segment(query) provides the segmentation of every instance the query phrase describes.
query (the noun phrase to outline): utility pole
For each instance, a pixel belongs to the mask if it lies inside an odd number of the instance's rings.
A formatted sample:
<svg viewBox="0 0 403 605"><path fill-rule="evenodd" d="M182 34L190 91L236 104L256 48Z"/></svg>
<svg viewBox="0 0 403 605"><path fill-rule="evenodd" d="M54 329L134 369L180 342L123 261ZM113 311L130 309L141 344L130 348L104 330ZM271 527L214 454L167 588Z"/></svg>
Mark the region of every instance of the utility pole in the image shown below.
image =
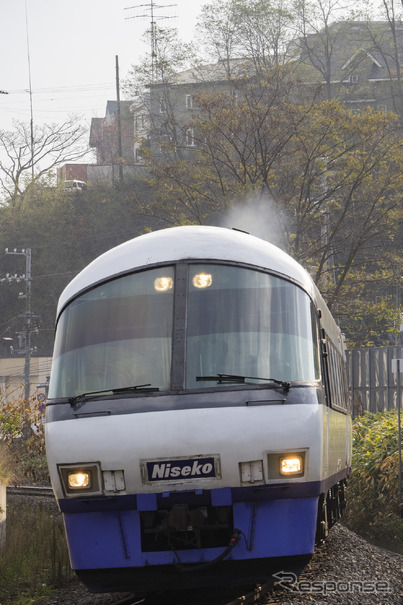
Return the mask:
<svg viewBox="0 0 403 605"><path fill-rule="evenodd" d="M117 106L117 117L118 151L119 173L119 185L122 186L123 184L123 161L122 138L121 113L120 96L119 66L119 62L118 55L116 55L116 84Z"/></svg>
<svg viewBox="0 0 403 605"><path fill-rule="evenodd" d="M30 111L31 118L30 121L31 148L31 167L32 183L34 180L34 131L33 108L32 86L31 75L31 71L30 50L29 39L28 16L27 4L27 0L25 0L25 9L26 31L27 53L29 84Z"/></svg>
<svg viewBox="0 0 403 605"><path fill-rule="evenodd" d="M25 325L22 334L24 338L24 347L21 348L25 355L24 374L24 393L26 401L30 395L30 375L31 349L32 320L34 316L31 311L31 248L22 249L20 252L15 249L11 251L7 248L5 251L6 254L11 255L25 256L26 262L26 268L25 275L20 276L16 275L12 276L8 275L0 281L25 281L26 286L25 299L25 312L23 316L25 319Z"/></svg>

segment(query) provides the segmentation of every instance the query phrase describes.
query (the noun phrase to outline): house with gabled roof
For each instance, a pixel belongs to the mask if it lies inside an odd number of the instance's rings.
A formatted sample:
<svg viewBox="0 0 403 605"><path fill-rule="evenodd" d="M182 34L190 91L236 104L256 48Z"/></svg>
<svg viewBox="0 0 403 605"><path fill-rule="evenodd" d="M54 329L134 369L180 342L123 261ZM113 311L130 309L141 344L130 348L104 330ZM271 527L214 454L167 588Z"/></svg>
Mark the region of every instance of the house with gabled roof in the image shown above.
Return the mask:
<svg viewBox="0 0 403 605"><path fill-rule="evenodd" d="M148 129L147 119L144 112L144 108L138 106L131 101L123 101L109 100L106 106L105 118L92 118L90 133L90 146L95 150L96 158L96 164L87 164L87 170L88 182L90 186L96 186L102 184L122 185L123 181L127 183L135 181L142 174L138 172L142 162L138 152L140 146L139 135L147 137ZM119 124L119 106L120 108L120 127Z"/></svg>
<svg viewBox="0 0 403 605"><path fill-rule="evenodd" d="M403 113L403 90L402 86L403 72L403 24L392 25L385 21L343 21L331 24L327 29L300 39L296 45L299 49L298 65L297 69L303 74L304 78L322 85L322 98L338 98L349 107L360 109L369 106L379 109Z"/></svg>
<svg viewBox="0 0 403 605"><path fill-rule="evenodd" d="M89 145L96 150L96 159L98 164L108 164L118 162L120 157L118 135L118 103L115 99L107 101L105 117L101 118L92 118ZM120 101L121 138L122 152L121 156L124 162L129 164L133 164L133 140L134 136L133 115L131 109L132 101Z"/></svg>

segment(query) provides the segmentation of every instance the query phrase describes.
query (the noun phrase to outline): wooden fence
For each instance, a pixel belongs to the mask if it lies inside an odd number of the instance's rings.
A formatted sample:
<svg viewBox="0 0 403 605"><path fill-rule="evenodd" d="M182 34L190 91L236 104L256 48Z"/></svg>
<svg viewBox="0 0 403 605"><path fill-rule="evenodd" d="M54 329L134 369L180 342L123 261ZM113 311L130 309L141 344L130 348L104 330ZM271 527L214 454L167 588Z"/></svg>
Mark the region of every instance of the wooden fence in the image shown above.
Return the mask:
<svg viewBox="0 0 403 605"><path fill-rule="evenodd" d="M400 389L397 374L392 371L392 359L403 359L403 346L388 346L384 347L350 350L346 352L348 385L353 407L353 417L362 414L366 411L375 413L397 408L398 391L401 403L403 387L403 373L400 374Z"/></svg>

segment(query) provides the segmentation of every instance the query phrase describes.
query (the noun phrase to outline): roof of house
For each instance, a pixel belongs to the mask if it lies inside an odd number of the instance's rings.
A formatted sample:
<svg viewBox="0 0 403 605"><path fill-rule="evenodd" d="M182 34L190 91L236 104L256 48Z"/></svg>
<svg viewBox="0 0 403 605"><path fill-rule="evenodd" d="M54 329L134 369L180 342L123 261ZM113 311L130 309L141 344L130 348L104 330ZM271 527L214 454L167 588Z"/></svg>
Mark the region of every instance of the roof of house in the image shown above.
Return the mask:
<svg viewBox="0 0 403 605"><path fill-rule="evenodd" d="M330 71L333 79L342 81L354 72L366 73L368 80L377 80L389 79L397 73L393 33L390 24L385 21L340 21L331 25L328 30L309 35L299 40L300 57L306 64L310 64L319 71L325 71L326 53L329 53L330 63ZM397 27L395 31L398 49L398 60L403 62L403 27Z"/></svg>

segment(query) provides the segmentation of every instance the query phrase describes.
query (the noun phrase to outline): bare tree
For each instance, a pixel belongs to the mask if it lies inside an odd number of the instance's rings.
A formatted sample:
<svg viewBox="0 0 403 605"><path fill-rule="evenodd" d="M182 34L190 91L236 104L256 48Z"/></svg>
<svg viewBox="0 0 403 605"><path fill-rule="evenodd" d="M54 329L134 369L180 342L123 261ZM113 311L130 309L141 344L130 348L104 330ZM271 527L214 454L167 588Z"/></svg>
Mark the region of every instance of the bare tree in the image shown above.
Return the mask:
<svg viewBox="0 0 403 605"><path fill-rule="evenodd" d="M402 24L403 11L400 0L379 0L379 2L370 8L366 14L366 18L368 22L368 37L374 50L381 56L388 75L390 94L393 111L402 116L403 114L403 80L402 61L401 56L403 47ZM377 10L376 14L382 18L382 22L371 23L372 10Z"/></svg>
<svg viewBox="0 0 403 605"><path fill-rule="evenodd" d="M334 88L332 84L335 78L334 56L338 46L339 28L334 25L338 20L347 16L344 4L339 0L296 0L294 4L297 17L297 23L296 34L298 38L297 46L300 50L300 60L307 65L309 70L316 72L325 83L326 96L327 100L332 100ZM345 37L345 32L341 35Z"/></svg>
<svg viewBox="0 0 403 605"><path fill-rule="evenodd" d="M285 0L216 0L203 6L201 16L198 22L199 36L202 46L213 60L222 62L226 67L228 76L231 75L235 59L249 60L249 75L252 64L259 71L274 65L282 64L287 61L287 50L290 42L293 29L294 15Z"/></svg>
<svg viewBox="0 0 403 605"><path fill-rule="evenodd" d="M30 125L19 121L13 121L14 130L0 130L0 183L3 196L12 202L22 195L29 185L39 181L42 177L62 164L74 161L84 156L88 150L84 140L86 129L82 125L78 117L72 117L61 124L57 124L38 126L34 129L32 147Z"/></svg>

